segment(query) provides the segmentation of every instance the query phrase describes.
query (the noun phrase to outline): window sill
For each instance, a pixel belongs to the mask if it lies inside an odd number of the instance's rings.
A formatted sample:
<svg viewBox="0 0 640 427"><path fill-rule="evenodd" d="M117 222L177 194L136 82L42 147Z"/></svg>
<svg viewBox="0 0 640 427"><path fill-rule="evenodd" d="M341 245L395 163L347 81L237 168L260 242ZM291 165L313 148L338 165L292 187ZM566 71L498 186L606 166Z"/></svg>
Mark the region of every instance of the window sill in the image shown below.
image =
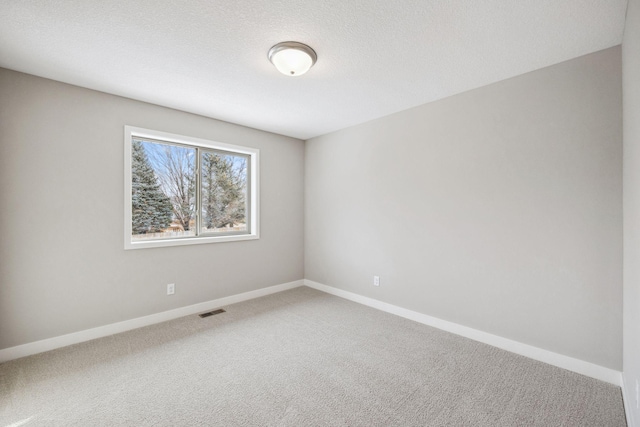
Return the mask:
<svg viewBox="0 0 640 427"><path fill-rule="evenodd" d="M179 246L205 244L238 241L255 240L259 239L259 234L243 234L241 235L231 235L202 237L190 237L175 239L157 240L141 241L133 242L128 239L125 243L125 250L139 249L161 247Z"/></svg>

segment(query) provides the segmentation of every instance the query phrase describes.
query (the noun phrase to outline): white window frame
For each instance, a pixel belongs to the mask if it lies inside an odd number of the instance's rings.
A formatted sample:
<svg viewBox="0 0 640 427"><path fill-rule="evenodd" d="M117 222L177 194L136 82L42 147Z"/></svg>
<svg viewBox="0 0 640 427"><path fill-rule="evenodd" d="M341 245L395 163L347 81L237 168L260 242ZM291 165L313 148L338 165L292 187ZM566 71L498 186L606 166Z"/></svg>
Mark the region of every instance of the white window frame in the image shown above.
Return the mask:
<svg viewBox="0 0 640 427"><path fill-rule="evenodd" d="M259 239L259 153L258 149L163 132L126 125L124 129L124 250L161 247L252 240ZM135 137L146 138L160 142L164 141L184 145L224 151L246 155L250 156L249 185L249 233L217 236L205 235L172 239L162 239L143 241L132 241L132 142Z"/></svg>

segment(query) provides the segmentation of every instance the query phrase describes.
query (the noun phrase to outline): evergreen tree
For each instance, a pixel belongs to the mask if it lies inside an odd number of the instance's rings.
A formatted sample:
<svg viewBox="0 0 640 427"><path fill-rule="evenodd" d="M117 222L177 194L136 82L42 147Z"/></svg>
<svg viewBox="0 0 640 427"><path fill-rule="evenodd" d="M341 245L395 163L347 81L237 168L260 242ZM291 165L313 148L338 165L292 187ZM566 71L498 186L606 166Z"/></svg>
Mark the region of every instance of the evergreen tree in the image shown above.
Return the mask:
<svg viewBox="0 0 640 427"><path fill-rule="evenodd" d="M141 234L157 232L161 231L170 225L172 218L172 205L169 198L161 191L155 172L148 159L141 141L135 140L132 143L132 230L133 234Z"/></svg>
<svg viewBox="0 0 640 427"><path fill-rule="evenodd" d="M234 158L230 156L223 156L213 153L204 153L202 157L202 207L204 215L204 226L209 229L232 226L236 223L242 223L246 221L246 163L245 159L234 167Z"/></svg>

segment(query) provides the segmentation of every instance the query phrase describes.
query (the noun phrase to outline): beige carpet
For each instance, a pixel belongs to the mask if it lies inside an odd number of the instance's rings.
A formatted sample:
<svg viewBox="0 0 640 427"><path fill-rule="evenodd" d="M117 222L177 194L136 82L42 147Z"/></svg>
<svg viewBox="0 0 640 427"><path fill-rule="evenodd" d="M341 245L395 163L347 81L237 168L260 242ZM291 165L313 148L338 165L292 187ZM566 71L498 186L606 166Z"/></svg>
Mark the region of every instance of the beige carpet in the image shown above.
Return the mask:
<svg viewBox="0 0 640 427"><path fill-rule="evenodd" d="M195 315L113 336L5 363L0 365L0 426L423 426L625 426L624 412L619 388L304 287L225 307L228 312L203 319Z"/></svg>

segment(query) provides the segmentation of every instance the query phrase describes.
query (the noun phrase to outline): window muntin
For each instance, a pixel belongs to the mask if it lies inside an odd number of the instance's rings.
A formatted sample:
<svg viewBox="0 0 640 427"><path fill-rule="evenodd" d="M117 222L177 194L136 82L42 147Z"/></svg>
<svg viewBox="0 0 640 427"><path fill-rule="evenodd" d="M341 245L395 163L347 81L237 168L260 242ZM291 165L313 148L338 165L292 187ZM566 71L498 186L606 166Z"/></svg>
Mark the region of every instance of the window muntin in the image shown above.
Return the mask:
<svg viewBox="0 0 640 427"><path fill-rule="evenodd" d="M125 131L125 249L251 239L258 239L258 150L254 149L126 126Z"/></svg>

